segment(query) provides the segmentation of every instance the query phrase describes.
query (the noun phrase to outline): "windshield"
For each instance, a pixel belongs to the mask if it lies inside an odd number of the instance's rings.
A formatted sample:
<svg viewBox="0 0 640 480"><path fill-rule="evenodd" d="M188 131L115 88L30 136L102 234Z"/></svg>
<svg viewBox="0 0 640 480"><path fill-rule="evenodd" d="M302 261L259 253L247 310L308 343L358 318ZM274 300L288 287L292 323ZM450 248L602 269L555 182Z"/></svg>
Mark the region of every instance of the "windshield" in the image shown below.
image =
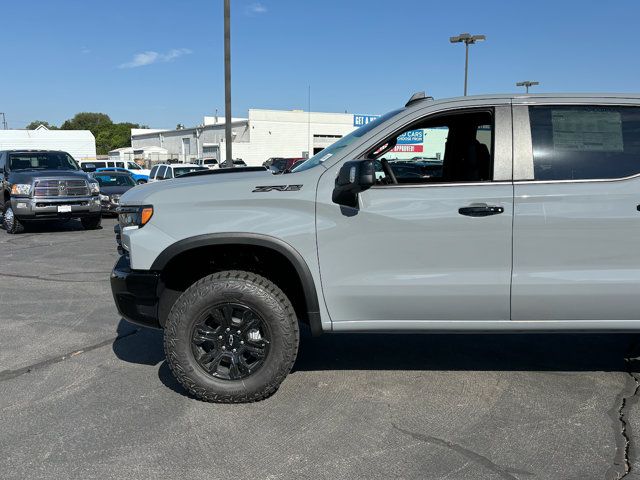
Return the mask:
<svg viewBox="0 0 640 480"><path fill-rule="evenodd" d="M327 160L334 155L340 153L343 149L351 144L385 121L399 113L403 109L399 109L390 112L372 121L343 137L339 140L310 158L291 171L294 172L298 172L313 168Z"/></svg>
<svg viewBox="0 0 640 480"><path fill-rule="evenodd" d="M135 186L135 183L132 177L128 175L98 174L100 175L95 175L96 180L98 181L99 185L103 187L118 186Z"/></svg>
<svg viewBox="0 0 640 480"><path fill-rule="evenodd" d="M22 152L18 153L10 153L8 161L9 169L14 171L19 170L35 169L40 170L80 170L79 166L71 156L64 152Z"/></svg>
<svg viewBox="0 0 640 480"><path fill-rule="evenodd" d="M287 160L283 158L281 159L276 159L272 162L271 167L275 169L282 170L285 168L286 168Z"/></svg>
<svg viewBox="0 0 640 480"><path fill-rule="evenodd" d="M174 167L173 170L174 176L177 177L184 174L196 171L207 170L205 167Z"/></svg>

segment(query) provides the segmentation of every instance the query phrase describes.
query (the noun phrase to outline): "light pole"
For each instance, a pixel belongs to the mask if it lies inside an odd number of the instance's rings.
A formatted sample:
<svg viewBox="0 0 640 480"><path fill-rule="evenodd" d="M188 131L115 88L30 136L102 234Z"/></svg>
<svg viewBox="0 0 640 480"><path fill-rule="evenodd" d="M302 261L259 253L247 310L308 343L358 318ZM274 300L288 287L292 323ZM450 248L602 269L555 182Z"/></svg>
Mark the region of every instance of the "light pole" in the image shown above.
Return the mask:
<svg viewBox="0 0 640 480"><path fill-rule="evenodd" d="M523 82L518 82L517 81L516 86L520 87L524 86L526 88L526 92L528 95L529 91L529 88L532 86L540 85L538 81L521 81Z"/></svg>
<svg viewBox="0 0 640 480"><path fill-rule="evenodd" d="M232 128L231 123L232 119L231 110L231 77L230 54L230 0L224 0L224 59L225 81L225 142L226 154L225 163L227 167L233 167L232 148Z"/></svg>
<svg viewBox="0 0 640 480"><path fill-rule="evenodd" d="M486 40L486 35L472 35L468 33L463 33L457 36L450 37L450 43L465 43L465 70L464 91L464 95L467 96L468 74L469 45L477 43L477 42Z"/></svg>

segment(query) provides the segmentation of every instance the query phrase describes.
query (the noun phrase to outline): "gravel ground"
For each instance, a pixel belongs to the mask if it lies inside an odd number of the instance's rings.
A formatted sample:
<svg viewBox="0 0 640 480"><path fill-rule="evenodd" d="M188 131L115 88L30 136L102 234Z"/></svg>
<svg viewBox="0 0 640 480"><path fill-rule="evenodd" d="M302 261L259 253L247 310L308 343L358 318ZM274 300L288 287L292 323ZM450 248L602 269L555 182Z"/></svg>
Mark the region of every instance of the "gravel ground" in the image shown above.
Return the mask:
<svg viewBox="0 0 640 480"><path fill-rule="evenodd" d="M121 320L113 305L107 276L116 258L111 219L105 219L102 230L84 232L77 222L47 224L15 237L0 231L0 448L0 476L5 479L40 478L184 478L329 479L348 478L553 479L620 478L640 478L635 436L640 430L640 406L637 401L637 337L627 335L329 335L313 338L305 334L294 370L275 395L259 403L244 405L213 405L191 399L173 379L164 360L161 332L139 329Z"/></svg>

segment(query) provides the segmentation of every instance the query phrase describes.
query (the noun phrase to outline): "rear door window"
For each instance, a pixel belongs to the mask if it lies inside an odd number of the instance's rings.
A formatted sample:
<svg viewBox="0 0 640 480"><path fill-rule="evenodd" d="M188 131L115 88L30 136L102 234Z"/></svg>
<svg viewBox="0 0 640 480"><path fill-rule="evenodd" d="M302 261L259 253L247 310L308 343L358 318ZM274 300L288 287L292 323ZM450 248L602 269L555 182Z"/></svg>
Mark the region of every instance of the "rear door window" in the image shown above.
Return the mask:
<svg viewBox="0 0 640 480"><path fill-rule="evenodd" d="M154 178L156 173L157 172L159 167L158 166L154 166L151 170L149 176L151 177L149 178Z"/></svg>
<svg viewBox="0 0 640 480"><path fill-rule="evenodd" d="M161 166L157 174L157 178L160 179L164 179L165 177L165 173L167 169L167 167L165 166Z"/></svg>
<svg viewBox="0 0 640 480"><path fill-rule="evenodd" d="M578 180L624 178L640 173L640 107L604 106L529 106L533 152L534 179L547 181L556 180Z"/></svg>

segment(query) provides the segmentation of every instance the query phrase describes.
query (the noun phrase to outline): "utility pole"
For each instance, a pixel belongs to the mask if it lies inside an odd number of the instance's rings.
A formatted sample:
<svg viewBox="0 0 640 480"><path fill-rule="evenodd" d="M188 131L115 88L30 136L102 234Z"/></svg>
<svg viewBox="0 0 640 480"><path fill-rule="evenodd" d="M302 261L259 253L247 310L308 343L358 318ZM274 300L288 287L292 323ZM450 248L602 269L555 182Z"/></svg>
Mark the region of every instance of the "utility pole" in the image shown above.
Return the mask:
<svg viewBox="0 0 640 480"><path fill-rule="evenodd" d="M4 112L0 112L0 115L2 115L3 121L2 120L3 125L3 129L6 130L8 129L8 126L6 121L6 117Z"/></svg>
<svg viewBox="0 0 640 480"><path fill-rule="evenodd" d="M464 96L467 96L468 76L469 48L469 46L478 42L486 40L486 35L472 35L468 33L463 33L457 36L450 37L450 43L465 43L465 65L464 88Z"/></svg>
<svg viewBox="0 0 640 480"><path fill-rule="evenodd" d="M231 110L231 70L230 47L230 0L224 0L224 59L225 81L225 138L226 156L225 163L227 167L233 167L232 148L232 127L231 123L232 119Z"/></svg>
<svg viewBox="0 0 640 480"><path fill-rule="evenodd" d="M526 88L526 92L528 95L529 91L529 88L532 86L540 85L538 81L521 81L523 82L518 82L517 81L516 86L520 87L524 86Z"/></svg>
<svg viewBox="0 0 640 480"><path fill-rule="evenodd" d="M311 87L309 84L308 89L308 143L307 158L309 158L313 156L311 152L311 133L310 129L311 117Z"/></svg>

